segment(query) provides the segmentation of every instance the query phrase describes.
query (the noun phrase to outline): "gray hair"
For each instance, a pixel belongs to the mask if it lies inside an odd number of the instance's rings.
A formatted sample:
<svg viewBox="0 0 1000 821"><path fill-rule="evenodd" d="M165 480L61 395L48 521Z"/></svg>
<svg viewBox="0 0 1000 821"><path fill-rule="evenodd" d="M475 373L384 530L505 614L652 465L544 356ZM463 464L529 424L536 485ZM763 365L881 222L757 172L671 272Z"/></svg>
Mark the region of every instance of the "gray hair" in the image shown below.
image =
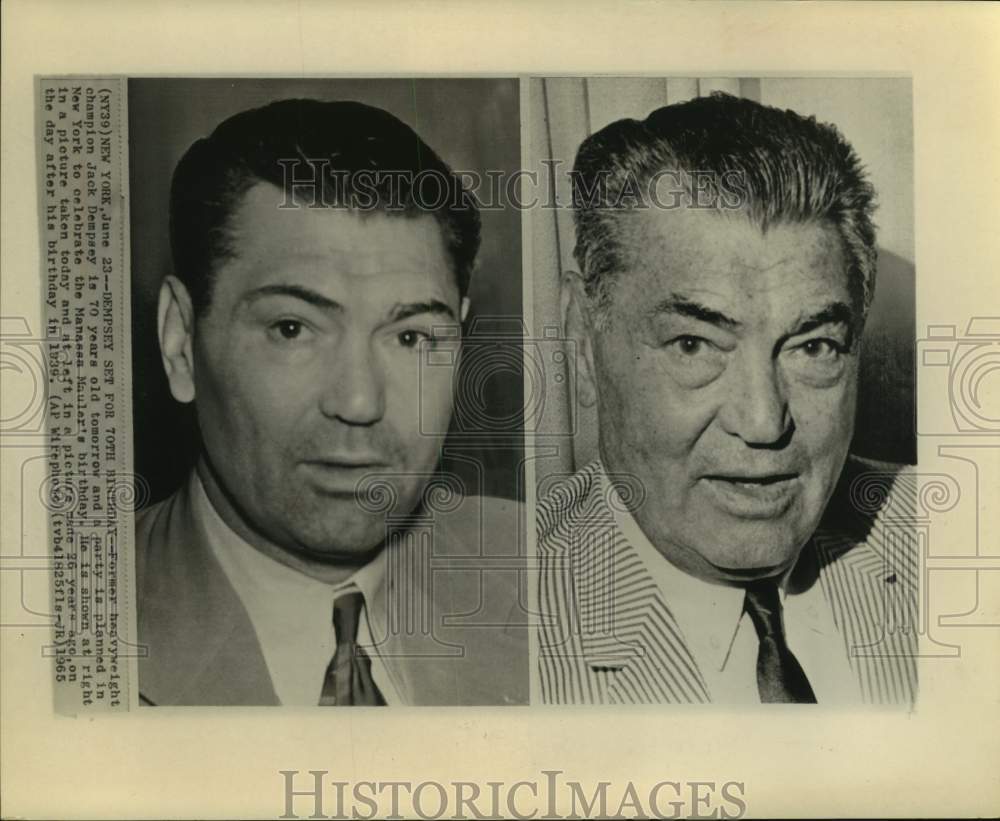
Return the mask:
<svg viewBox="0 0 1000 821"><path fill-rule="evenodd" d="M662 174L669 173L687 206L742 213L764 232L771 224L816 222L833 226L842 242L848 266L848 283L862 319L873 299L877 256L874 223L875 194L856 152L834 126L784 110L718 92L655 110L643 121L623 118L590 135L579 147L572 174L576 243L573 253L583 275L588 296L605 310L610 298L610 282L627 266L631 254L622 222L637 210L651 206L651 198L661 207L678 207L682 202L662 203L654 189Z"/></svg>

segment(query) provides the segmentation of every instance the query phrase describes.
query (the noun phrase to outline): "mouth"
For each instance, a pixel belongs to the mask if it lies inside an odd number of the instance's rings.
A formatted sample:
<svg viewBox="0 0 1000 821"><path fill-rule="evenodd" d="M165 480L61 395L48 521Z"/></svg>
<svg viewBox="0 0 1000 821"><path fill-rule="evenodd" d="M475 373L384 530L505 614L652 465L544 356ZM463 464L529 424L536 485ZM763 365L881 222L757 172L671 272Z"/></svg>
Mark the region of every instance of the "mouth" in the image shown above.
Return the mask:
<svg viewBox="0 0 1000 821"><path fill-rule="evenodd" d="M776 518L785 512L799 491L799 474L791 472L760 474L724 474L706 475L702 480L720 506L733 515L741 518L758 519Z"/></svg>
<svg viewBox="0 0 1000 821"><path fill-rule="evenodd" d="M377 455L359 454L345 454L328 457L324 457L306 460L306 464L335 469L380 468L388 466L388 462Z"/></svg>
<svg viewBox="0 0 1000 821"><path fill-rule="evenodd" d="M367 476L384 472L389 466L388 462L378 457L365 454L344 454L331 457L306 460L301 463L313 482L321 492L329 495L349 497L353 499L360 482Z"/></svg>

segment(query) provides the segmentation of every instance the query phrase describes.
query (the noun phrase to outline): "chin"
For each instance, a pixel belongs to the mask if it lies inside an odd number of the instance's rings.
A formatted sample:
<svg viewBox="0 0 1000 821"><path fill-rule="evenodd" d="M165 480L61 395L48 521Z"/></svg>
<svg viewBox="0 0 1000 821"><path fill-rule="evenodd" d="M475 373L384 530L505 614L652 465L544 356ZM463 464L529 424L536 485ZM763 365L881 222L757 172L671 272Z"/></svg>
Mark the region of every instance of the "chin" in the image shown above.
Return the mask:
<svg viewBox="0 0 1000 821"><path fill-rule="evenodd" d="M300 552L317 559L333 562L340 560L352 561L374 557L383 544L386 537L384 517L361 517L353 510L354 515L333 518L316 516L303 518L292 524L289 533Z"/></svg>
<svg viewBox="0 0 1000 821"><path fill-rule="evenodd" d="M742 574L757 574L768 575L780 572L788 567L795 561L797 553L755 556L749 559L745 556L723 556L715 557L710 561L717 570L723 573Z"/></svg>
<svg viewBox="0 0 1000 821"><path fill-rule="evenodd" d="M780 572L795 562L805 541L797 538L784 527L756 523L751 527L737 528L719 533L720 541L715 541L700 551L702 557L721 573L739 577L767 576Z"/></svg>

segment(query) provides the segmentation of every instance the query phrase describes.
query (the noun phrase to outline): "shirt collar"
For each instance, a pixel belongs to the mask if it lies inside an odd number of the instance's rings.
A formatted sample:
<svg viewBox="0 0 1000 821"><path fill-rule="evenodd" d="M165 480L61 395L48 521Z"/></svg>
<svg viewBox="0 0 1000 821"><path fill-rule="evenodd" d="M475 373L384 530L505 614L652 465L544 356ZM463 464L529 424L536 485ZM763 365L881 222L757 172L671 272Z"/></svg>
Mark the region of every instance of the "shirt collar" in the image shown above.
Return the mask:
<svg viewBox="0 0 1000 821"><path fill-rule="evenodd" d="M383 620L375 603L380 601L386 573L386 559L384 550L348 578L336 584L319 581L262 553L244 540L224 521L210 500L195 470L192 481L192 500L195 516L201 521L210 543L232 584L237 581L232 577L238 573L242 584L237 584L238 589L252 589L267 601L260 604L277 614L284 613L284 622L295 624L287 616L289 609L308 607L307 602L322 602L328 609L339 594L355 590L360 591L365 599L367 612L375 636ZM262 608L254 607L260 613Z"/></svg>

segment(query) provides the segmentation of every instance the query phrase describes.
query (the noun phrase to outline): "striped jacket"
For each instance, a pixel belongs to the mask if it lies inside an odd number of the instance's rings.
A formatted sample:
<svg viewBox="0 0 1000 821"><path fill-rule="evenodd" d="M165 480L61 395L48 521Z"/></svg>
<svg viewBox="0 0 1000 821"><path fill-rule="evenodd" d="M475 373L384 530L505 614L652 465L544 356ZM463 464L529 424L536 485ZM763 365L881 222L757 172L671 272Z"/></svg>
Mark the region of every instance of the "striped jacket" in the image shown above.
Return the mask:
<svg viewBox="0 0 1000 821"><path fill-rule="evenodd" d="M614 483L601 483L601 465L596 461L555 486L539 504L537 512L539 573L539 680L542 702L580 704L711 702L712 697L669 607L639 556L618 527L604 490ZM845 651L864 703L913 705L916 695L917 615L919 578L914 514L916 498L915 478L907 470L851 457L819 527L803 551L794 574L812 584L819 584L844 642Z"/></svg>

